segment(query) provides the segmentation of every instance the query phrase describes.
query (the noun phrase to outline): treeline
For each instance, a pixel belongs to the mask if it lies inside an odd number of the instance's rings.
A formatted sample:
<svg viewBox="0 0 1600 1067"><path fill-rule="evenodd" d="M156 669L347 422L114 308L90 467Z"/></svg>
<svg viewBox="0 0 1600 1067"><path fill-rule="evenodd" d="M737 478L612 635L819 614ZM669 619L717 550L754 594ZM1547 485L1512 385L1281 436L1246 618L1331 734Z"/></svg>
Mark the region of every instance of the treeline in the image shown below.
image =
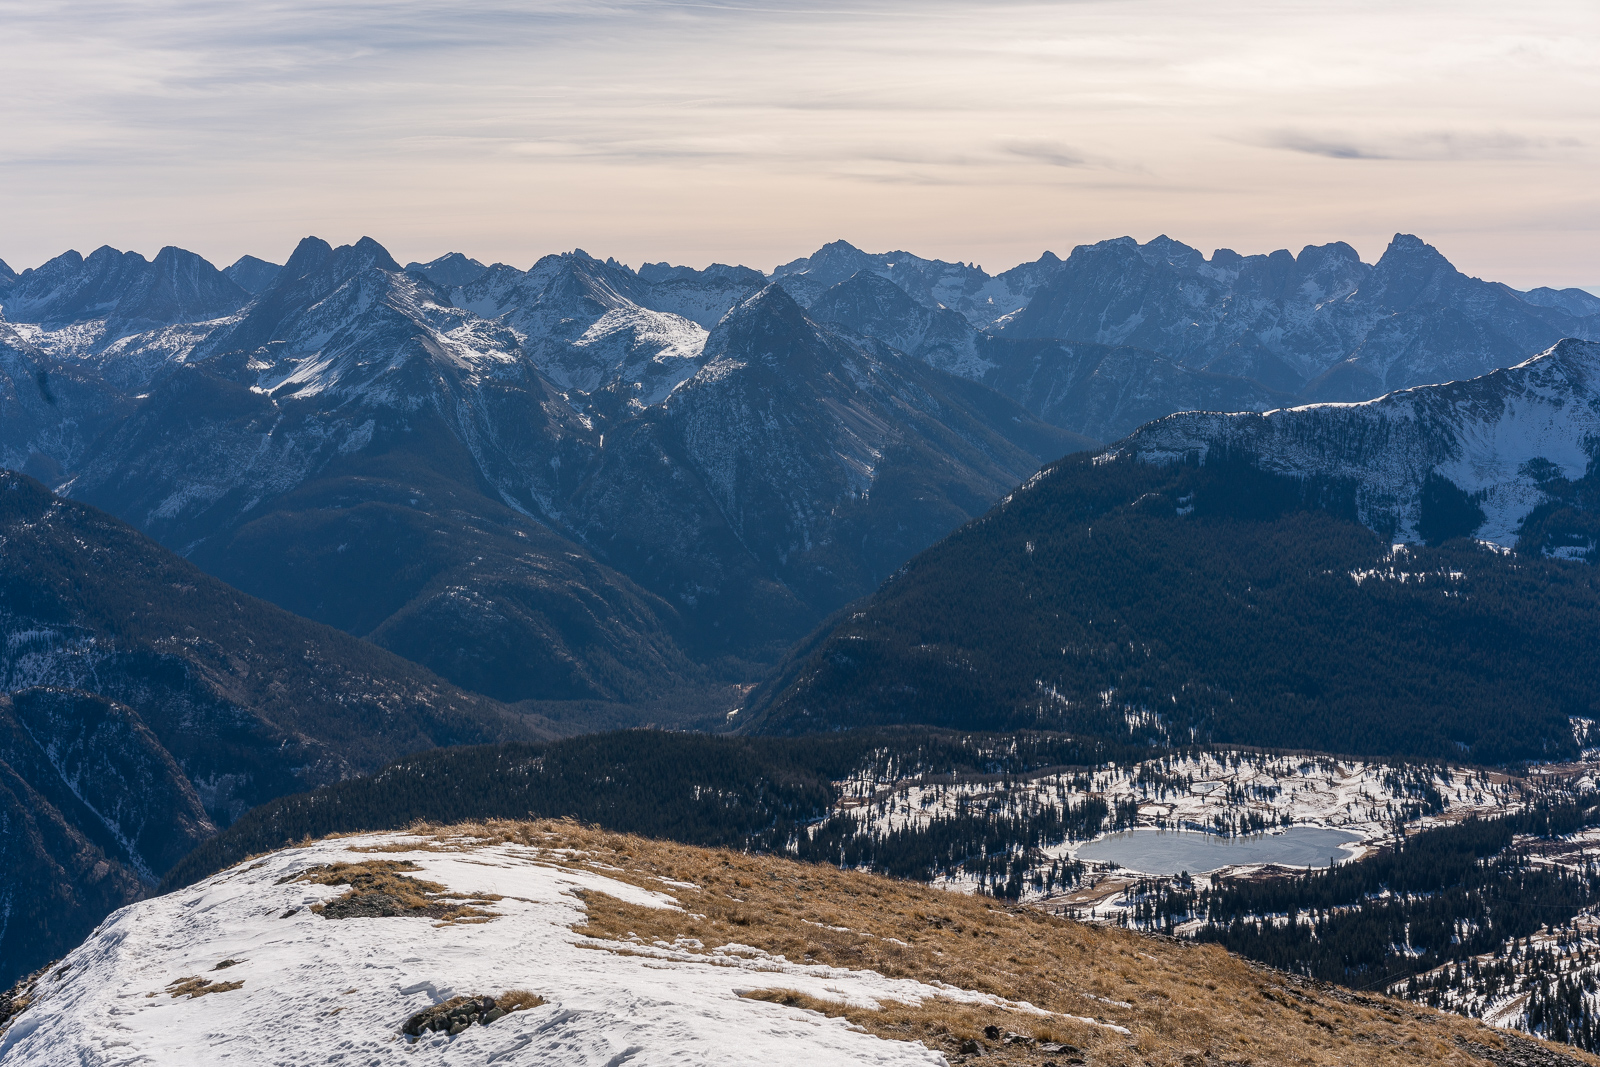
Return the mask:
<svg viewBox="0 0 1600 1067"><path fill-rule="evenodd" d="M1592 563L1599 562L1600 544L1600 439L1588 438L1583 444L1591 457L1580 479L1568 480L1550 460L1540 458L1529 461L1522 469L1538 486L1546 499L1527 515L1519 528L1518 550L1532 554L1553 554L1557 552Z"/></svg>
<svg viewBox="0 0 1600 1067"><path fill-rule="evenodd" d="M801 833L790 849L800 859L874 871L896 877L925 881L959 875L974 879L981 891L1015 900L1027 889L1038 891L1066 889L1078 884L1086 867L1077 861L1059 859L1047 862L1043 850L1069 841L1088 840L1105 831L1130 827L1137 818L1137 803L1121 799L1113 811L1100 797L1087 797L1077 804L1043 804L1035 811L1020 814L974 806L931 818L927 822L879 833L844 815Z"/></svg>
<svg viewBox="0 0 1600 1067"><path fill-rule="evenodd" d="M698 844L761 850L804 848L813 859L848 843L825 835L814 844L804 831L824 818L839 796L838 780L871 783L925 775L1016 775L1051 767L1090 767L1145 754L1144 750L1056 734L1032 733L1000 736L911 729L879 729L779 738L748 738L641 730L586 735L551 743L518 743L432 750L394 763L374 775L275 800L254 809L178 863L163 880L164 891L192 883L248 856L330 833L401 829L418 820L440 823L498 818L571 817L619 831ZM921 878L948 868L936 856L1007 854L1036 847L1041 831L1024 823L978 815L956 828L942 827L933 835L851 845L869 868ZM1085 837L1100 832L1085 809L1076 824Z"/></svg>
<svg viewBox="0 0 1600 1067"><path fill-rule="evenodd" d="M1392 848L1353 863L1292 877L1262 881L1230 879L1208 889L1148 881L1130 890L1129 922L1147 929L1168 930L1199 919L1190 935L1278 968L1358 988L1381 988L1470 957L1494 952L1508 942L1565 921L1600 900L1600 871L1589 861L1579 870L1533 862L1518 838L1560 838L1600 821L1600 799L1592 796L1581 802L1548 802L1502 818L1476 819L1411 835Z"/></svg>
<svg viewBox="0 0 1600 1067"><path fill-rule="evenodd" d="M1464 539L1391 555L1390 541L1355 521L1349 487L1268 475L1240 457L1162 467L1068 456L1029 490L920 555L794 663L757 700L762 731L775 733L911 721L954 729L1051 729L1161 745L1197 742L1491 764L1575 755L1571 718L1592 718L1600 693L1591 650L1600 644L1600 574L1593 567L1487 551Z"/></svg>
<svg viewBox="0 0 1600 1067"><path fill-rule="evenodd" d="M1539 944L1531 938L1515 941L1488 961L1474 958L1458 961L1424 977L1407 980L1405 997L1438 1008L1482 1018L1486 1006L1521 994L1528 998L1522 1008L1523 1022L1529 1031L1594 1052L1600 1049L1600 1018L1595 1009L1600 986L1594 973L1600 962L1591 930L1588 936L1572 922L1547 927Z"/></svg>

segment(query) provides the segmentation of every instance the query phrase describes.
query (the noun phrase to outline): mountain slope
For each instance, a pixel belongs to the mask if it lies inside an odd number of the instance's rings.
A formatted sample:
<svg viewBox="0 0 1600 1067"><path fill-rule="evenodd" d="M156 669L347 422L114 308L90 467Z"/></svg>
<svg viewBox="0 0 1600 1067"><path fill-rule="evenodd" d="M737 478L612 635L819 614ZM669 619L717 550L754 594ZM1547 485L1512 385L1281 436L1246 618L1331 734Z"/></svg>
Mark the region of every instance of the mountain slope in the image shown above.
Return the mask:
<svg viewBox="0 0 1600 1067"><path fill-rule="evenodd" d="M1295 399L1248 379L1189 368L1148 350L1122 346L998 337L979 339L979 352L989 365L980 381L1009 397L1045 421L1103 441L1117 440L1144 424L1180 411L1264 411L1292 404Z"/></svg>
<svg viewBox="0 0 1600 1067"><path fill-rule="evenodd" d="M467 284L446 288L451 304L502 325L513 334L533 365L560 389L588 393L607 387L634 387L642 404L654 403L696 369L705 334L698 323L671 312L653 310L649 305L650 285L615 260L601 261L580 250L544 257L525 273L500 263Z"/></svg>
<svg viewBox="0 0 1600 1067"><path fill-rule="evenodd" d="M818 295L807 312L814 318L878 339L942 370L979 382L1010 398L1044 421L1097 440L1116 440L1147 422L1181 410L1265 410L1293 403L1292 396L1264 388L1254 381L1188 368L1153 351L1124 346L1025 339L983 334L952 310L919 305L892 281L864 270Z"/></svg>
<svg viewBox="0 0 1600 1067"><path fill-rule="evenodd" d="M0 693L0 801L8 805L8 877L0 938L10 975L43 961L160 875L202 839L265 799L373 769L401 754L443 744L551 735L547 725L456 688L397 656L238 593L96 509L55 497L26 476L0 471Z"/></svg>
<svg viewBox="0 0 1600 1067"><path fill-rule="evenodd" d="M1044 458L1076 447L1071 436L1043 425L995 395L945 376L880 346L856 342L821 329L780 287L769 287L728 314L706 342L702 367L655 407L611 424L595 466L570 504L572 529L605 559L698 619L705 647L743 652L787 643L826 613L874 585L913 553L985 507Z"/></svg>
<svg viewBox="0 0 1600 1067"><path fill-rule="evenodd" d="M240 594L111 517L81 503L59 499L28 478L0 472L0 530L6 562L0 594L8 641L0 669L7 692L43 684L88 689L134 708L197 784L213 817L222 821L295 783L334 780L405 751L473 739L544 733L535 722L507 713L493 702L455 689L414 664L343 634Z"/></svg>
<svg viewBox="0 0 1600 1067"><path fill-rule="evenodd" d="M1389 998L1330 991L1207 948L1082 925L1036 911L830 867L677 845L579 828L568 822L498 823L306 843L122 913L29 990L32 999L0 1038L0 1055L21 1067L75 1063L111 1050L171 1063L326 1063L330 1046L374 1064L411 1063L420 1051L441 1063L574 1064L697 1062L712 1064L940 1064L977 1055L995 1064L1089 1063L1107 1065L1243 1062L1348 1064L1353 1047L1372 1065L1539 1063L1559 1067L1593 1061ZM472 996L515 1007L418 1028ZM469 922L437 922L424 909L442 910L445 892L473 902ZM380 908L368 878L415 896L422 908Z"/></svg>
<svg viewBox="0 0 1600 1067"><path fill-rule="evenodd" d="M10 324L0 317L0 467L24 472L55 485L82 461L93 441L128 415L134 404L121 390L76 361L55 358L25 338Z"/></svg>
<svg viewBox="0 0 1600 1067"><path fill-rule="evenodd" d="M1538 359L1472 382L1420 389L1365 405L1312 407L1260 416L1179 415L1157 422L1096 457L1070 457L1043 472L990 514L918 557L859 610L796 659L752 705L755 730L788 732L887 722L914 722L965 728L1045 727L1168 743L1193 740L1436 758L1464 753L1484 762L1571 754L1581 741L1572 721L1600 719L1600 694L1587 652L1600 637L1600 581L1591 567L1538 559L1549 538L1512 557L1458 540L1477 531L1508 540L1521 520L1566 512L1565 534L1593 519L1595 460L1576 478L1574 459L1600 410L1594 388L1600 346L1570 341ZM1486 477L1464 489L1448 480L1475 462ZM1419 536L1443 547L1391 547L1390 535Z"/></svg>
<svg viewBox="0 0 1600 1067"><path fill-rule="evenodd" d="M276 275L281 266L250 255L245 255L223 270L224 274L237 285L252 295L257 294L267 287Z"/></svg>
<svg viewBox="0 0 1600 1067"><path fill-rule="evenodd" d="M713 264L701 271L662 263L645 263L639 268L638 277L649 286L642 299L648 308L682 316L709 330L732 308L765 286L766 279L760 272L747 267Z"/></svg>
<svg viewBox="0 0 1600 1067"><path fill-rule="evenodd" d="M1516 546L1526 518L1592 469L1600 437L1600 343L1566 340L1531 360L1469 380L1407 390L1361 404L1316 406L1254 415L1178 414L1146 427L1114 447L1147 462L1165 462L1214 449L1257 457L1262 470L1350 484L1359 520L1382 535L1405 541L1438 541L1450 536L1476 536L1509 549ZM1441 528L1443 500L1470 496L1459 526ZM1568 548L1567 555L1592 551L1593 542Z"/></svg>
<svg viewBox="0 0 1600 1067"><path fill-rule="evenodd" d="M79 690L33 688L0 696L0 821L5 827L0 853L7 874L0 896L0 983L70 949L107 913L144 896L165 870L217 831L193 785L134 709Z"/></svg>

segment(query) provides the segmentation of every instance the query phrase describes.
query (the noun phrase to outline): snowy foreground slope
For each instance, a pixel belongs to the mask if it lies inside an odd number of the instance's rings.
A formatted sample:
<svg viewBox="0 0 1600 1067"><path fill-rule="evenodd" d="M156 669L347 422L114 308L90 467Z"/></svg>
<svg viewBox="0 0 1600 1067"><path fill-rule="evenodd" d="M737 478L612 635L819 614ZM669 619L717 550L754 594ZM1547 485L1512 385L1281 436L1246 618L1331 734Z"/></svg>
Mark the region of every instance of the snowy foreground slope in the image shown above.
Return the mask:
<svg viewBox="0 0 1600 1067"><path fill-rule="evenodd" d="M695 848L545 820L359 836L288 848L183 890L118 911L75 951L36 980L19 1015L1 1001L0 1062L11 1065L236 1064L928 1064L1168 1066L1202 1063L1294 1063L1343 1067L1357 1050L1366 1065L1538 1063L1546 1067L1595 1062L1403 1001L1318 987L1204 947L1077 923L984 897L773 857ZM515 995L521 1009L410 1038L420 1013L485 996L507 1005Z"/></svg>
<svg viewBox="0 0 1600 1067"><path fill-rule="evenodd" d="M801 1064L934 1064L945 1059L921 1044L887 1041L847 1028L847 1024L737 995L753 988L782 987L871 1006L885 997L904 1002L953 992L863 971L788 964L755 950L719 952L714 966L688 961L682 951L623 956L571 930L585 918L580 892L599 892L648 907L677 908L672 898L578 866L563 866L518 845L497 845L462 853L386 851L382 859L415 862L420 877L472 895L497 894L492 922L436 926L427 916L328 920L309 908L341 895L343 887L281 881L316 865L372 859L360 848L406 840L402 835L372 835L290 849L177 893L136 904L114 914L64 962L64 977L41 983L42 995L0 1041L5 1064L377 1064L425 1062L583 1065L658 1062ZM544 1005L456 1035L432 1034L414 1042L399 1033L408 1016L455 995L496 994L523 988L546 998ZM244 983L237 989L190 998L167 995L170 984L191 976Z"/></svg>

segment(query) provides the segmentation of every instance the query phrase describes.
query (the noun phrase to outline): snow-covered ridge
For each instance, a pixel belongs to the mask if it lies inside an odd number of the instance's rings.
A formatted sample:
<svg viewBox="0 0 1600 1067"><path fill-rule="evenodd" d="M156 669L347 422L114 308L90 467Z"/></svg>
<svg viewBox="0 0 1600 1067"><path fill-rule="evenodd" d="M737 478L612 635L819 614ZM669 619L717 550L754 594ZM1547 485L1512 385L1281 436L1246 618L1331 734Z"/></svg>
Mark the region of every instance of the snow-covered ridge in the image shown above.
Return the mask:
<svg viewBox="0 0 1600 1067"><path fill-rule="evenodd" d="M1521 521L1546 498L1528 464L1542 458L1565 479L1583 477L1600 441L1600 343L1568 339L1523 363L1468 380L1406 389L1367 402L1316 404L1255 414L1180 413L1152 422L1113 447L1106 455L1130 454L1145 462L1162 464L1206 456L1216 448L1251 456L1264 470L1287 475L1345 480L1354 484L1361 521L1402 541L1417 541L1422 485L1432 475L1443 477L1476 500L1486 516L1475 536L1501 547L1513 547Z"/></svg>
<svg viewBox="0 0 1600 1067"><path fill-rule="evenodd" d="M505 843L440 851L421 838L380 834L326 841L280 852L170 895L141 902L115 913L39 984L34 1004L0 1037L0 1058L9 1065L126 1064L410 1064L418 1054L440 1064L870 1064L943 1064L945 1057L918 1043L882 1040L834 1019L738 995L751 989L788 988L825 1000L871 1007L887 1000L915 1004L928 997L987 1000L985 995L857 970L794 963L756 950L694 953L685 945L620 945L575 933L586 917L581 894L594 891L645 907L676 908L669 884L654 892L620 870L573 855ZM345 890L292 879L314 865L371 860L376 849L383 859L414 862L417 876L471 896L498 895L490 922L442 925L427 917L326 918L311 909ZM544 997L545 1004L451 1036L436 1032L413 1041L399 1031L411 1014L459 995L495 995L522 989ZM191 977L242 985L195 998L170 995L172 983Z"/></svg>

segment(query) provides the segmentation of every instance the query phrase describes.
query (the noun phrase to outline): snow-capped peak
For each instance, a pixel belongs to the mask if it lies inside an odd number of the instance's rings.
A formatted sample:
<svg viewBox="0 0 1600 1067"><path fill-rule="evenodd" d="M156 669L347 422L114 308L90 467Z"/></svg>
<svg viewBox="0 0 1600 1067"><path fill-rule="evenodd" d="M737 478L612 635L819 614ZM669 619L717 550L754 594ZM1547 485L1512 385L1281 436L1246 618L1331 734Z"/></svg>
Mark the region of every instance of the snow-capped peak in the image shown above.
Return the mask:
<svg viewBox="0 0 1600 1067"><path fill-rule="evenodd" d="M1402 541L1422 540L1418 530L1423 486L1432 478L1444 478L1483 510L1483 524L1473 532L1480 539L1507 548L1515 546L1522 521L1548 497L1542 486L1552 475L1571 480L1583 477L1600 450L1600 343L1568 339L1517 365L1468 380L1406 389L1366 402L1316 404L1255 414L1179 413L1148 424L1114 447L1113 454L1131 453L1147 463L1199 458L1218 448L1252 457L1265 471L1337 480L1352 484L1361 521Z"/></svg>

